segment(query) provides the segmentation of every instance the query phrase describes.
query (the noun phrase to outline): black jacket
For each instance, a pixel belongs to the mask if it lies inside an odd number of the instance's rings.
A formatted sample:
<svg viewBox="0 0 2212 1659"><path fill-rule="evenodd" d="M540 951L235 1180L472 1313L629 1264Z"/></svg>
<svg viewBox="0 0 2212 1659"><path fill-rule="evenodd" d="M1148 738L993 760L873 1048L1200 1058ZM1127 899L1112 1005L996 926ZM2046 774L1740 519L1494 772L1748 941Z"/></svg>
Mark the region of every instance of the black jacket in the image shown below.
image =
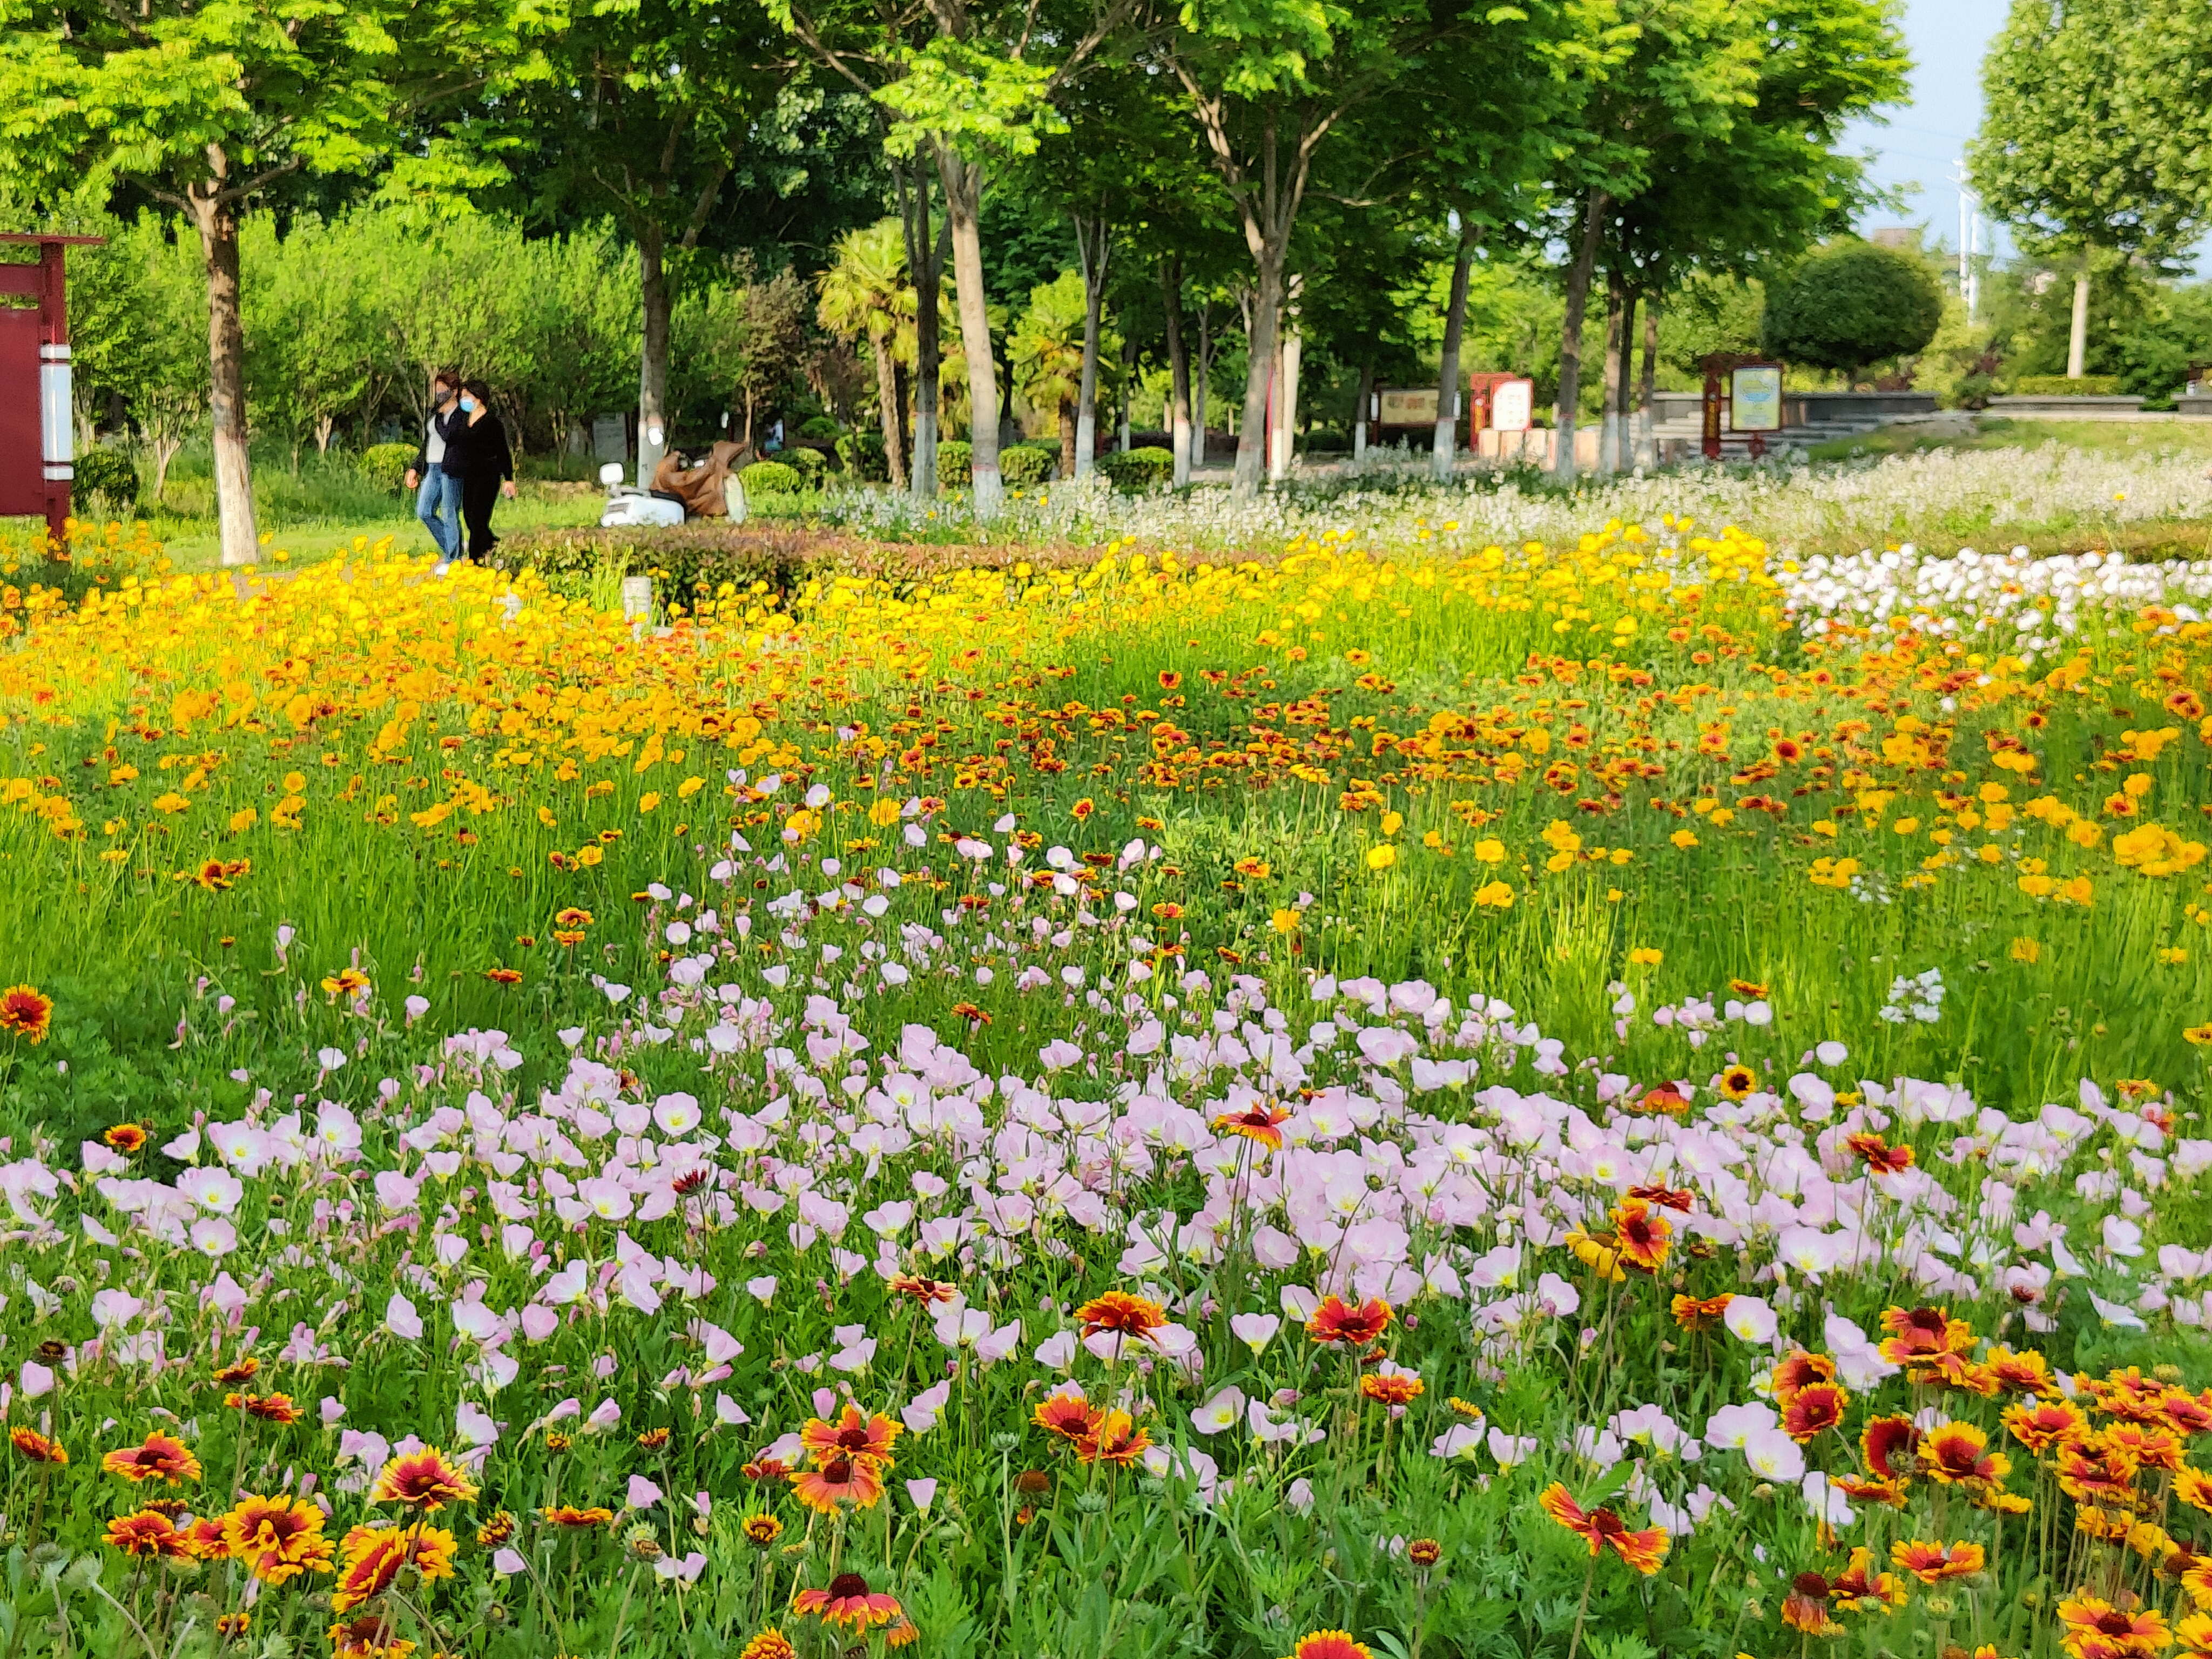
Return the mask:
<svg viewBox="0 0 2212 1659"><path fill-rule="evenodd" d="M427 426L434 426L441 439L449 439L451 426L465 417L456 404L452 409L442 411L433 410ZM417 451L410 464L410 469L419 475L426 471L429 464L428 454L427 428L423 440L418 442Z"/></svg>
<svg viewBox="0 0 2212 1659"><path fill-rule="evenodd" d="M447 448L442 468L447 475L469 479L507 480L514 477L512 453L504 427L496 413L488 409L471 424L465 414L458 414L446 430Z"/></svg>

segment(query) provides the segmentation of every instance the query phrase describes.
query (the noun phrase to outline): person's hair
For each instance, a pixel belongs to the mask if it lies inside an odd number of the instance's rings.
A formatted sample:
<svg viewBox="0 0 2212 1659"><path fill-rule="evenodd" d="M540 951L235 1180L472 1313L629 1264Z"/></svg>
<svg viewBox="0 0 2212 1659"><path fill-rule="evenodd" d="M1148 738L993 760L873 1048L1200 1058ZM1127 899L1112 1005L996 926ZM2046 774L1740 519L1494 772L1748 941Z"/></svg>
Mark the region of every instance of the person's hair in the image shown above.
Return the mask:
<svg viewBox="0 0 2212 1659"><path fill-rule="evenodd" d="M434 385L442 385L457 391L461 389L463 383L458 372L448 369L442 369L434 373L432 378Z"/></svg>
<svg viewBox="0 0 2212 1659"><path fill-rule="evenodd" d="M486 383L477 380L471 380L463 383L461 388L489 408L491 395Z"/></svg>

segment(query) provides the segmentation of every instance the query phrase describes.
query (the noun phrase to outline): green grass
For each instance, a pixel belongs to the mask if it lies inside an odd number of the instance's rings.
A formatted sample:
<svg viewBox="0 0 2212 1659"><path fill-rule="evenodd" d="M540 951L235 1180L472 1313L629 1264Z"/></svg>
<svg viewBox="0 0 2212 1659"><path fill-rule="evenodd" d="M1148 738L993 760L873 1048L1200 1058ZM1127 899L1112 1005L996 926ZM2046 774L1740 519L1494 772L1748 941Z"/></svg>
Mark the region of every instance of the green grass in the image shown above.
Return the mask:
<svg viewBox="0 0 2212 1659"><path fill-rule="evenodd" d="M1869 456L1916 454L1938 450L2039 449L2060 446L2098 453L2154 458L2203 456L2212 462L2212 420L2173 418L2156 421L2111 421L2017 419L1984 414L1977 417L1972 434L1936 434L1912 426L1889 426L1864 434L1812 446L1806 452L1814 460L1839 460Z"/></svg>

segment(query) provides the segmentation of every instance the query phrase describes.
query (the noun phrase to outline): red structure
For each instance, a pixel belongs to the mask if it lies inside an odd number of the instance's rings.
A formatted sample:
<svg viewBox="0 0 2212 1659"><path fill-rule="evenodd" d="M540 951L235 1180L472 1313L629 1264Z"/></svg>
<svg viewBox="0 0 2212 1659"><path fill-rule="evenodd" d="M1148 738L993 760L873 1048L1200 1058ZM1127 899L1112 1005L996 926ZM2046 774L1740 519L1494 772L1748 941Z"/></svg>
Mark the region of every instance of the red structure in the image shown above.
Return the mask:
<svg viewBox="0 0 2212 1659"><path fill-rule="evenodd" d="M60 542L70 506L73 453L73 423L64 259L67 246L97 244L102 238L0 232L0 242L35 245L40 253L38 264L0 264L0 296L30 296L35 306L0 305L0 516L45 516L51 537Z"/></svg>

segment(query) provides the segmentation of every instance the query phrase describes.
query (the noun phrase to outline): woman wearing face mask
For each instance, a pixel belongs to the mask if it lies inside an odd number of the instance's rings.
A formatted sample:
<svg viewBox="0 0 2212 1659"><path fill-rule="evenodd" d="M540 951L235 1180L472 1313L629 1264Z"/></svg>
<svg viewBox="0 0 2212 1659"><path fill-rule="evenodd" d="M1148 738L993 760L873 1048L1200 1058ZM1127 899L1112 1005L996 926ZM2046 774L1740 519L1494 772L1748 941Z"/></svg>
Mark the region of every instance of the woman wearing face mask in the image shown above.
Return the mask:
<svg viewBox="0 0 2212 1659"><path fill-rule="evenodd" d="M447 437L446 469L449 474L458 471L461 483L461 510L467 533L467 557L481 563L497 542L490 529L490 517L497 497L503 492L510 500L516 495L512 452L502 422L490 407L489 389L480 380L465 382L459 404L459 414Z"/></svg>

